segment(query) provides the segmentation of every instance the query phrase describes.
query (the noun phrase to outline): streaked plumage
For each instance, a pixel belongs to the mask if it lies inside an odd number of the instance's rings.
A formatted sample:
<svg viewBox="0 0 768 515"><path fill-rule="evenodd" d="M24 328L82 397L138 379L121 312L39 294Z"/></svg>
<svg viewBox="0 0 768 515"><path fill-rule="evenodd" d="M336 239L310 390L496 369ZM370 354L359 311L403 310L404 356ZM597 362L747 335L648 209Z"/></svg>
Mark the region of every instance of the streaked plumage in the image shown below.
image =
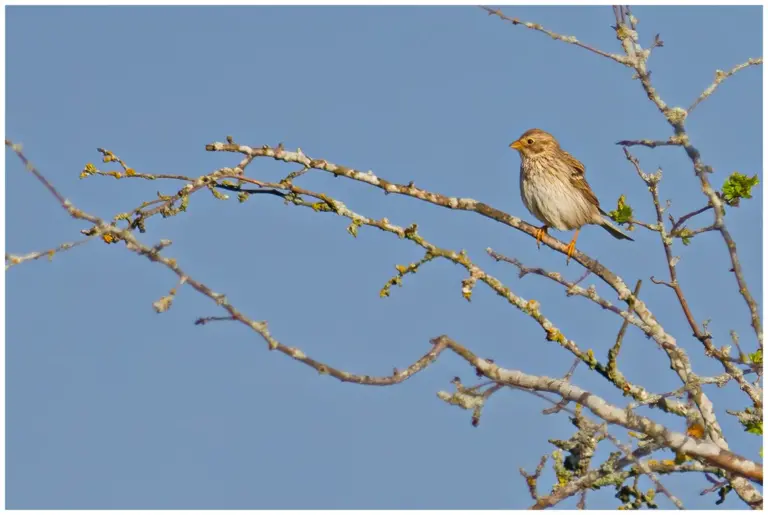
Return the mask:
<svg viewBox="0 0 768 515"><path fill-rule="evenodd" d="M530 212L544 224L537 236L537 243L550 226L558 230L577 230L568 249L568 258L572 256L579 230L584 225L592 224L601 226L618 239L633 239L623 233L602 215L605 214L585 178L585 166L562 148L552 135L540 129L530 129L509 146L519 152L521 158L520 177L520 187L523 203Z"/></svg>

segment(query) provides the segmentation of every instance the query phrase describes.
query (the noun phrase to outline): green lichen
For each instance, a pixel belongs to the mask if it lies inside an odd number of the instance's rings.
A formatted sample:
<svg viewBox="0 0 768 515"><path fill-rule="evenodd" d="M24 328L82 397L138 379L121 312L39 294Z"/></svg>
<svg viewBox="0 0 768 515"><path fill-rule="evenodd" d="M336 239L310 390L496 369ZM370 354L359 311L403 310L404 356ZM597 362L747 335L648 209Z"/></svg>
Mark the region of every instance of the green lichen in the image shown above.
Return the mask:
<svg viewBox="0 0 768 515"><path fill-rule="evenodd" d="M675 107L667 110L666 112L666 116L670 123L674 125L680 125L686 118L688 114L687 110L683 108L679 107Z"/></svg>

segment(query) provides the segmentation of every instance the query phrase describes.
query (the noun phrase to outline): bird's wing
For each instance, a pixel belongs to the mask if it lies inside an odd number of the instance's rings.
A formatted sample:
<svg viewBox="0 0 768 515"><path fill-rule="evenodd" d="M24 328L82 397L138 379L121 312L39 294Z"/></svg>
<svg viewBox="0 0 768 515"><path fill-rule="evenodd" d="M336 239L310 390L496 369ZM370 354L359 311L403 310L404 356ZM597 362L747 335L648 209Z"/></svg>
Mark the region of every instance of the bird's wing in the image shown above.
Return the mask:
<svg viewBox="0 0 768 515"><path fill-rule="evenodd" d="M598 208L602 212L598 200L592 191L585 177L585 166L579 161L567 152L561 149L563 160L568 164L571 171L571 184L582 193L587 200Z"/></svg>
<svg viewBox="0 0 768 515"><path fill-rule="evenodd" d="M566 151L561 149L562 157L564 161L568 164L574 174L577 174L583 176L585 173L585 166L578 160Z"/></svg>

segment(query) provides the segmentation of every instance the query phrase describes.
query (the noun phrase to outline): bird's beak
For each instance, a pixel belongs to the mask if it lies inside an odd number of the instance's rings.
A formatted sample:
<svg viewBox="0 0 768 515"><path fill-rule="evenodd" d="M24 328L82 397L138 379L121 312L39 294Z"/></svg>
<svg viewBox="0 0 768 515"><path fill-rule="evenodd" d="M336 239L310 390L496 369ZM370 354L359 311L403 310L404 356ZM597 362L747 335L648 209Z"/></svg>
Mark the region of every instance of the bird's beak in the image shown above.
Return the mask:
<svg viewBox="0 0 768 515"><path fill-rule="evenodd" d="M510 144L509 147L511 148L519 151L522 147L523 146L519 139Z"/></svg>

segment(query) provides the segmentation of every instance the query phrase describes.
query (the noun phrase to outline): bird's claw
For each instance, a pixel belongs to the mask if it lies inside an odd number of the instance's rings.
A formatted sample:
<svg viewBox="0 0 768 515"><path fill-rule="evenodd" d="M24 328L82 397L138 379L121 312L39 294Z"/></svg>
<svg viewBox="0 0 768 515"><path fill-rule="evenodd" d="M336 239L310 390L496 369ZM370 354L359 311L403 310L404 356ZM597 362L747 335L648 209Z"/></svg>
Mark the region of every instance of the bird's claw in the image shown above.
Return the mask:
<svg viewBox="0 0 768 515"><path fill-rule="evenodd" d="M566 248L566 256L567 254L566 264L569 264L569 262L573 255L575 251L575 241L573 241L569 243L569 244Z"/></svg>
<svg viewBox="0 0 768 515"><path fill-rule="evenodd" d="M541 242L545 234L549 234L547 232L548 227L547 226L543 226L543 227L537 229L535 234L537 246L538 249L540 249Z"/></svg>

